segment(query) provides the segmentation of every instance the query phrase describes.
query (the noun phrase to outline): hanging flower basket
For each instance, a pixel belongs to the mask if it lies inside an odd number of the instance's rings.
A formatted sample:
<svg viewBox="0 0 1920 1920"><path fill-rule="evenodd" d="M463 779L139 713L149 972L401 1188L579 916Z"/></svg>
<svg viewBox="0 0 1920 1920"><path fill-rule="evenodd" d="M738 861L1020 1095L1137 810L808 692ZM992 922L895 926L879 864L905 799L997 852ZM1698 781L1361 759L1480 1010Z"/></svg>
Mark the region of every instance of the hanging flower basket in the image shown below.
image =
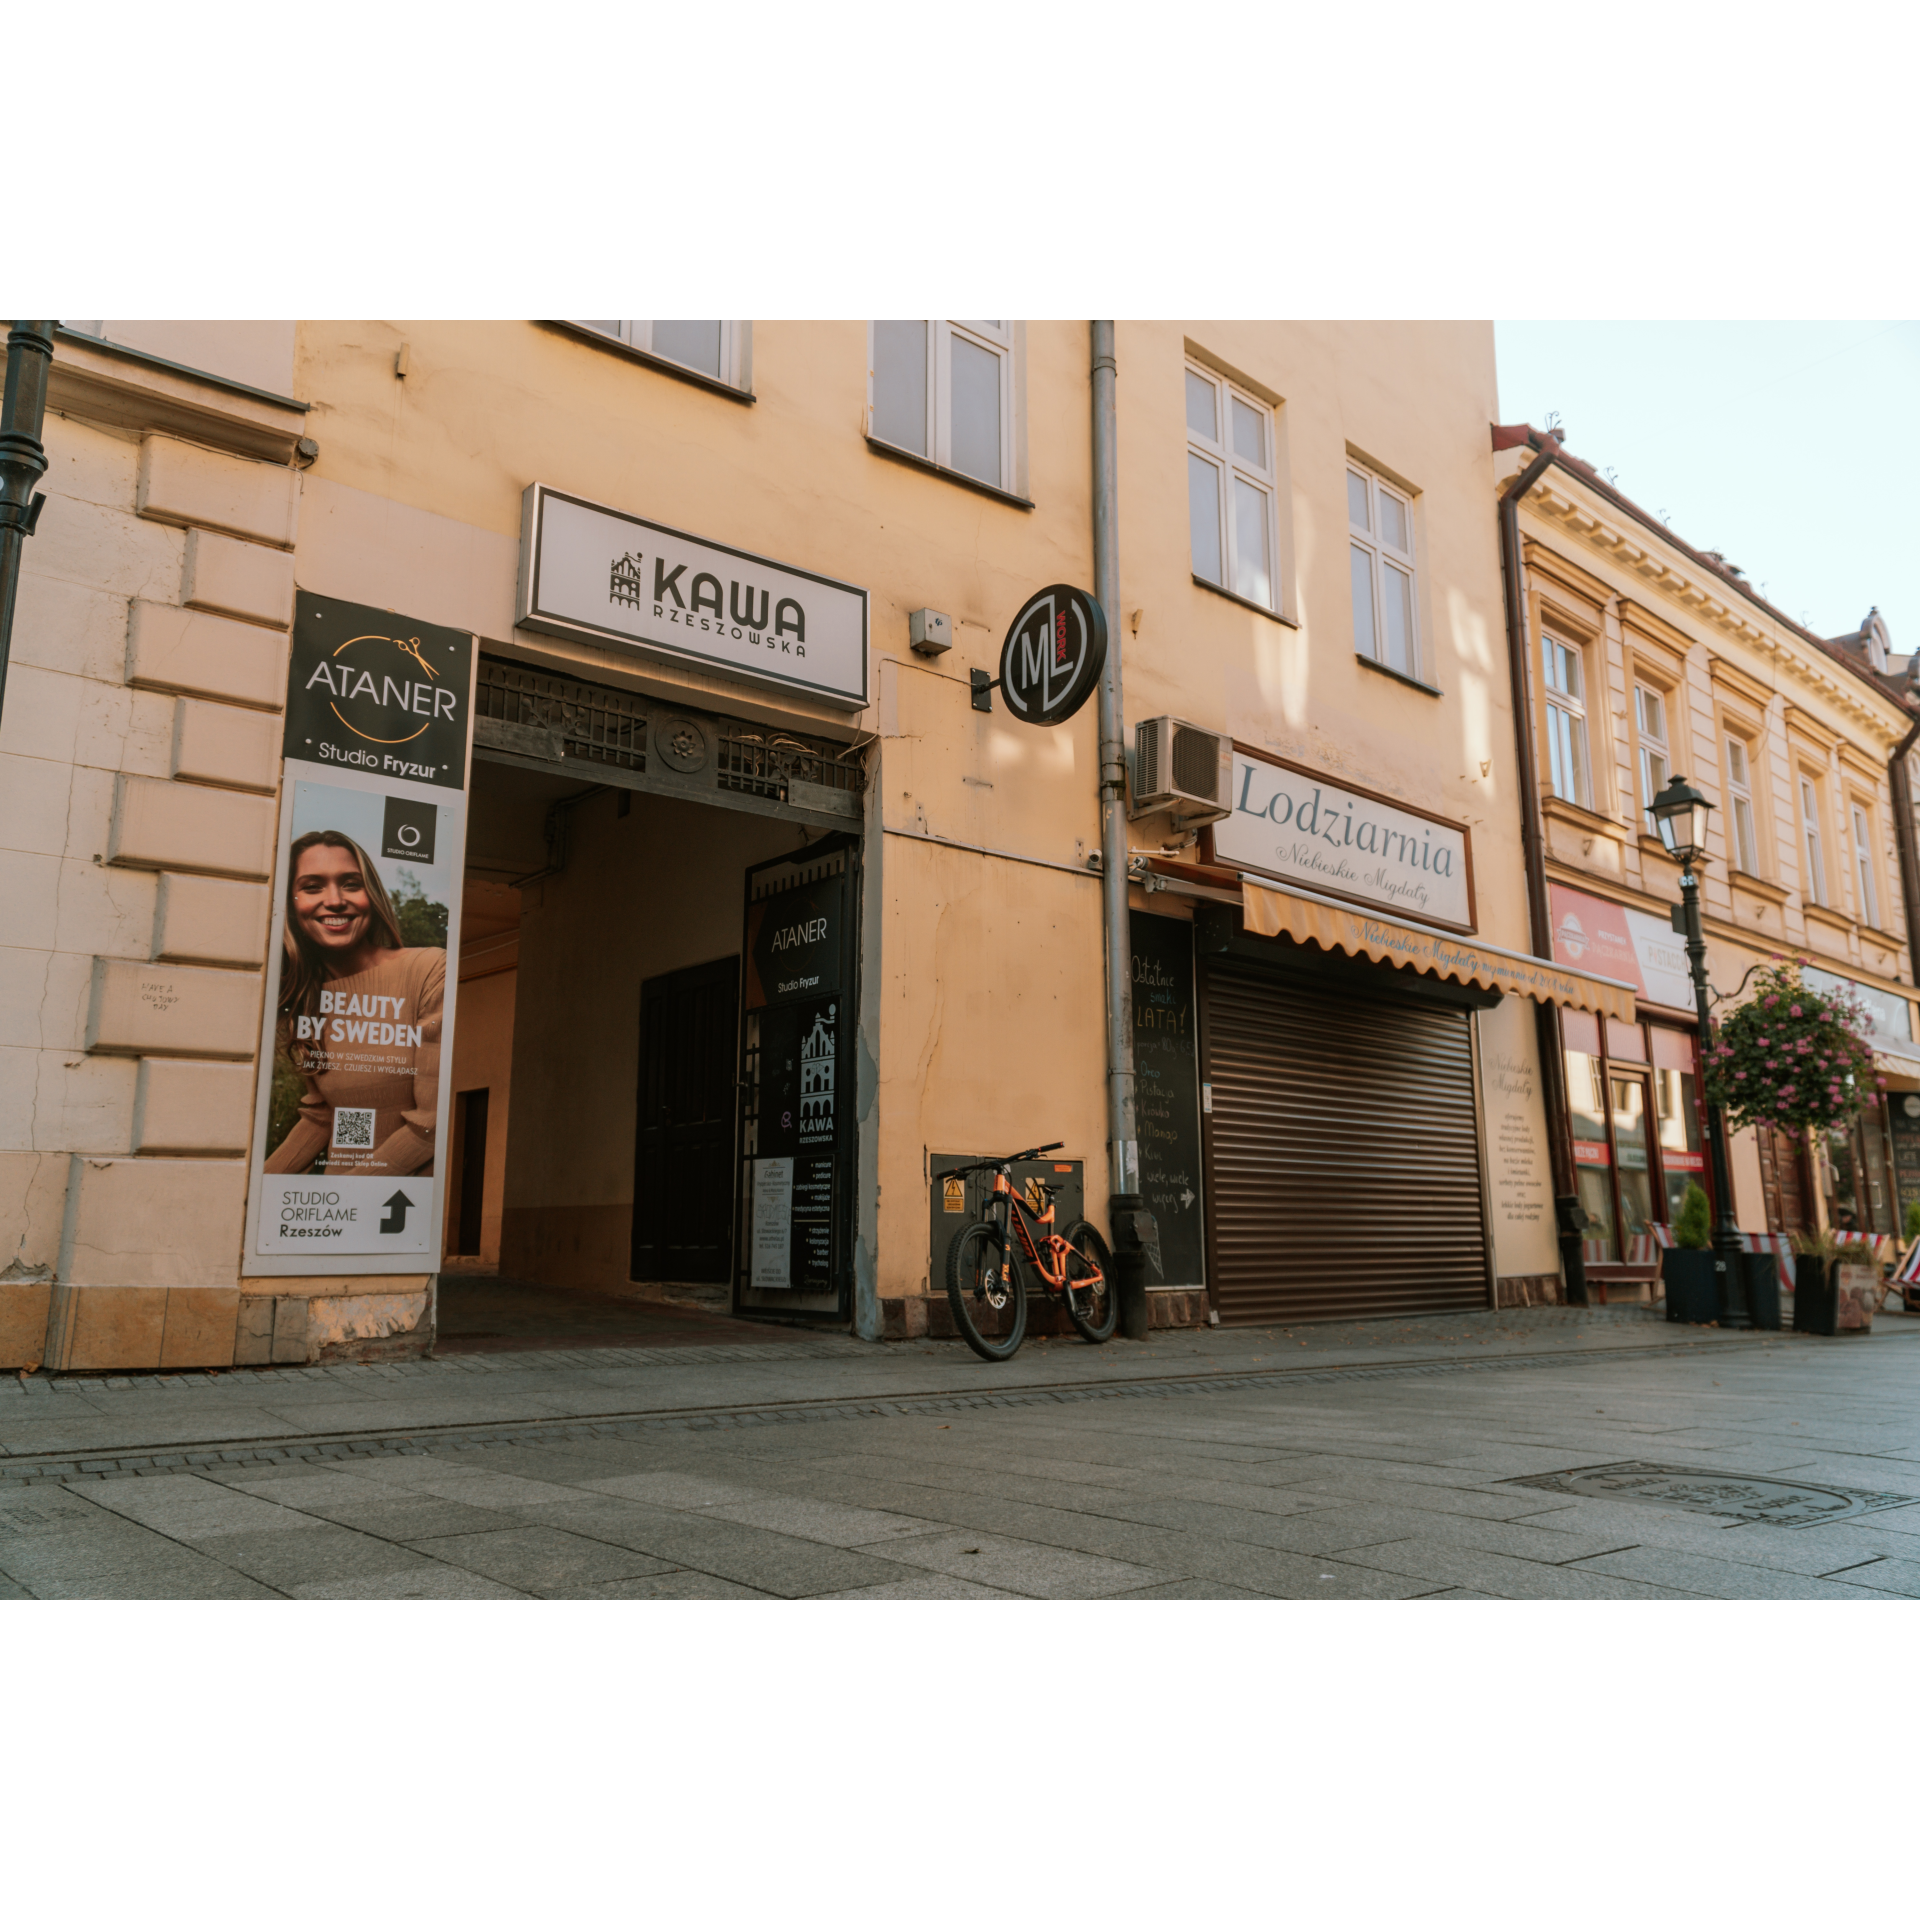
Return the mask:
<svg viewBox="0 0 1920 1920"><path fill-rule="evenodd" d="M1750 998L1721 1020L1706 1059L1706 1094L1736 1128L1764 1122L1800 1135L1810 1128L1848 1125L1864 1107L1876 1104L1882 1082L1876 1074L1868 1013L1856 994L1847 989L1824 991L1804 983L1797 960L1781 960L1759 975Z"/></svg>
<svg viewBox="0 0 1920 1920"><path fill-rule="evenodd" d="M1884 1081L1877 1075L1868 1013L1852 989L1820 990L1805 983L1797 961L1780 960L1759 975L1751 997L1722 1020L1705 1062L1707 1099L1721 1108L1733 1128L1765 1122L1798 1136L1817 1128L1848 1126L1863 1108L1876 1105ZM1833 1324L1858 1324L1852 1301L1844 1318L1837 1311L1839 1265L1827 1248L1809 1245L1797 1262L1795 1325L1801 1331L1834 1331Z"/></svg>

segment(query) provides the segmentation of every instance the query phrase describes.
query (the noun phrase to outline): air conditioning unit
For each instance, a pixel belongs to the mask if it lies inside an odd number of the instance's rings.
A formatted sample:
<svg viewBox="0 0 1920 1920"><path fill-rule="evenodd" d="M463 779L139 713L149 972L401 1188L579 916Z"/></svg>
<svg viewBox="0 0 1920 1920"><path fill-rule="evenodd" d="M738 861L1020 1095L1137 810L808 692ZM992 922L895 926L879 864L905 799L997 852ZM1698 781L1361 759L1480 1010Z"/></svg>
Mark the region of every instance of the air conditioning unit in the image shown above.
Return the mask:
<svg viewBox="0 0 1920 1920"><path fill-rule="evenodd" d="M1133 818L1161 811L1169 812L1178 826L1187 827L1226 817L1231 811L1232 752L1230 738L1169 715L1140 722L1137 726L1130 813Z"/></svg>

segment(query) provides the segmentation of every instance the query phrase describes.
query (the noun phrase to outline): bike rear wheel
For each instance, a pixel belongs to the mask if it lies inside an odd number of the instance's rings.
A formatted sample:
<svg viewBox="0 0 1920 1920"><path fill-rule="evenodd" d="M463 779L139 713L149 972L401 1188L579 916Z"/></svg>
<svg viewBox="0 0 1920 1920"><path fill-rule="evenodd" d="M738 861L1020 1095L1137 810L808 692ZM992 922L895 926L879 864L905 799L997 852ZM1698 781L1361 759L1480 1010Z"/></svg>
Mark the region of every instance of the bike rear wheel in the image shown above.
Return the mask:
<svg viewBox="0 0 1920 1920"><path fill-rule="evenodd" d="M1089 1222L1081 1221L1068 1232L1069 1250L1065 1257L1067 1311L1077 1332L1086 1340L1097 1344L1106 1341L1116 1330L1118 1313L1117 1282L1110 1253L1101 1235Z"/></svg>
<svg viewBox="0 0 1920 1920"><path fill-rule="evenodd" d="M1016 1261L992 1227L976 1221L950 1243L946 1288L955 1326L976 1354L987 1361L1011 1359L1024 1339L1027 1311L1025 1290Z"/></svg>

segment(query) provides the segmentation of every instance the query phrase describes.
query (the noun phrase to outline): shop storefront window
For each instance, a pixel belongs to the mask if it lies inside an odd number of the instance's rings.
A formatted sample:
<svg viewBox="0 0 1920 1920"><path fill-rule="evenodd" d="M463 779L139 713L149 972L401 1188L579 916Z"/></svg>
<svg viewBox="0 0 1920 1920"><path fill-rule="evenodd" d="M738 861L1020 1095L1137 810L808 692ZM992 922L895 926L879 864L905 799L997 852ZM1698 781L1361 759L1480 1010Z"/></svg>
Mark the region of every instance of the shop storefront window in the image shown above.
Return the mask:
<svg viewBox="0 0 1920 1920"><path fill-rule="evenodd" d="M1638 1074L1614 1074L1610 1076L1612 1113L1622 1230L1629 1241L1647 1234L1653 1217L1651 1160L1648 1133L1647 1080ZM1642 1250L1634 1250L1642 1260L1651 1257Z"/></svg>
<svg viewBox="0 0 1920 1920"><path fill-rule="evenodd" d="M1828 1158L1832 1173L1832 1220L1837 1230L1880 1233L1897 1231L1891 1201L1889 1158L1879 1109L1865 1110L1852 1125L1828 1130Z"/></svg>
<svg viewBox="0 0 1920 1920"><path fill-rule="evenodd" d="M1707 1185L1692 1037L1669 1028L1651 1029L1658 1145L1669 1220L1677 1215L1689 1184Z"/></svg>
<svg viewBox="0 0 1920 1920"><path fill-rule="evenodd" d="M1563 1007L1561 1014L1576 1192L1590 1222L1585 1231L1585 1258L1591 1266L1650 1267L1657 1257L1653 1226L1673 1219L1692 1180L1707 1185L1694 1046L1690 1033L1650 1022L1602 1021L1594 1014Z"/></svg>
<svg viewBox="0 0 1920 1920"><path fill-rule="evenodd" d="M1585 1232L1587 1260L1610 1265L1618 1260L1611 1175L1611 1155L1600 1047L1599 1022L1595 1015L1563 1007L1562 1018L1569 1110L1577 1195L1590 1220Z"/></svg>

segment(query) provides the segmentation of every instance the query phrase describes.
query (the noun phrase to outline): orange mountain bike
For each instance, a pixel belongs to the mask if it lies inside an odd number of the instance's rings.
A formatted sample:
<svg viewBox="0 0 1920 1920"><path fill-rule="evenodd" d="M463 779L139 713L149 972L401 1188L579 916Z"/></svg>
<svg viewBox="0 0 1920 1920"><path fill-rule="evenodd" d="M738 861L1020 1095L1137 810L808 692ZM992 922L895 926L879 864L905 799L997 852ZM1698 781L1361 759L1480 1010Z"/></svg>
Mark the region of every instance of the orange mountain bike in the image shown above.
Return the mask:
<svg viewBox="0 0 1920 1920"><path fill-rule="evenodd" d="M1021 1269L1029 1269L1047 1289L1062 1296L1073 1326L1087 1341L1105 1342L1116 1329L1118 1300L1111 1255L1098 1230L1082 1219L1064 1236L1049 1231L1036 1241L1033 1230L1052 1227L1057 1186L1035 1179L1029 1185L1044 1202L1044 1212L1017 1193L1010 1174L1013 1161L1039 1159L1061 1147L1059 1141L1020 1154L1000 1156L946 1170L946 1179L989 1169L995 1175L982 1220L969 1225L952 1242L948 1252L947 1292L955 1324L975 1353L988 1361L1009 1360L1020 1347L1026 1330L1027 1304Z"/></svg>

